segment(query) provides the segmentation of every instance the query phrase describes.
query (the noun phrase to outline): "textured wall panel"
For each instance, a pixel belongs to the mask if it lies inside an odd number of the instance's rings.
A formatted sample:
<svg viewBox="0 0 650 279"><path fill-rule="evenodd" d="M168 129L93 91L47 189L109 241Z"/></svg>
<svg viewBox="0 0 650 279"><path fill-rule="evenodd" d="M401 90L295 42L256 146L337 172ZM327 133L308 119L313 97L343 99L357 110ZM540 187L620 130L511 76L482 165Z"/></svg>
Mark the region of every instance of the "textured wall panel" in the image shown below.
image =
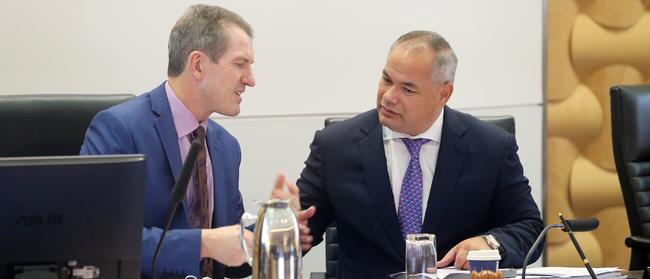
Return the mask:
<svg viewBox="0 0 650 279"><path fill-rule="evenodd" d="M623 268L629 267L630 250L623 246L625 238L629 235L627 219L625 210L623 206L618 206L609 208L608 208L598 213L596 216L600 220L606 221L606 223L601 225L594 233L597 240L602 243L601 247L602 253L607 260L606 263L607 266L617 266Z"/></svg>
<svg viewBox="0 0 650 279"><path fill-rule="evenodd" d="M591 88L600 105L604 121L610 121L611 117L609 90L612 84L636 84L643 83L643 77L640 71L633 67L622 64L618 64L598 69L584 81L587 86ZM605 122L598 134L593 140L584 150L583 155L599 166L608 170L615 174L616 172L613 156L611 133L611 125Z"/></svg>
<svg viewBox="0 0 650 279"><path fill-rule="evenodd" d="M602 110L597 99L588 87L584 86L578 86L575 91L570 94L569 97L559 102L547 102L547 133L549 137L554 136L560 136L571 140L575 142L579 145L585 144L598 134L602 124Z"/></svg>
<svg viewBox="0 0 650 279"><path fill-rule="evenodd" d="M622 194L619 188L611 186L618 184L618 178L616 174L601 168L596 165L591 161L583 157L578 157L574 162L569 185L570 204L577 205L573 209L574 214L581 216L594 216L604 208L623 206Z"/></svg>
<svg viewBox="0 0 650 279"><path fill-rule="evenodd" d="M545 207L545 221L549 224L558 222L557 213L561 212L569 218L599 217L601 227L594 232L576 234L591 261L594 266L628 266L630 252L623 242L629 231L627 220L613 160L611 136L609 88L616 84L629 84L650 83L650 0L549 0L547 12L547 66L546 70L547 172L547 203ZM566 234L556 231L549 234L546 247L546 265L583 266Z"/></svg>
<svg viewBox="0 0 650 279"><path fill-rule="evenodd" d="M548 10L548 17L555 20L547 20L547 28L549 34L554 34L554 36L547 36L547 52L555 54L552 56L547 56L547 68L552 69L557 76L562 77L561 79L556 79L551 83L547 83L546 96L547 100L552 101L559 101L566 98L578 87L579 83L577 75L573 68L570 58L570 41L574 18L578 15L579 11L578 6L574 1L557 1L554 4L556 8ZM555 77L547 76L547 79Z"/></svg>
<svg viewBox="0 0 650 279"><path fill-rule="evenodd" d="M546 216L546 220L551 223L558 223L557 213L561 211L567 218L571 218L575 217L571 209L569 198L569 185L571 172L573 163L578 153L578 149L571 141L561 137L549 137L547 140L547 171L547 185L554 185L553 191L547 191L546 196L547 203L545 206L547 212ZM560 232L554 230L549 232L546 242L546 246L560 244L568 240L562 236Z"/></svg>
<svg viewBox="0 0 650 279"><path fill-rule="evenodd" d="M635 24L644 12L644 8L643 3L639 0L594 0L592 1L582 1L581 10L591 18L603 26L615 29L623 29L628 28Z"/></svg>
<svg viewBox="0 0 650 279"><path fill-rule="evenodd" d="M635 25L626 30L610 29L605 28L586 15L582 14L578 15L574 23L571 41L571 55L573 60L573 64L579 76L584 76L589 74L597 68L607 66L613 64L626 64L647 71L650 67L650 32L650 13L644 13Z"/></svg>
<svg viewBox="0 0 650 279"><path fill-rule="evenodd" d="M566 233L562 234L557 234L558 238L565 240L561 244L553 246L555 253L547 258L547 264L550 266L584 266L578 253L570 240L568 235ZM604 262L604 257L600 243L592 233L576 233L575 236L577 240L580 244L583 251L588 257L593 266L602 266Z"/></svg>

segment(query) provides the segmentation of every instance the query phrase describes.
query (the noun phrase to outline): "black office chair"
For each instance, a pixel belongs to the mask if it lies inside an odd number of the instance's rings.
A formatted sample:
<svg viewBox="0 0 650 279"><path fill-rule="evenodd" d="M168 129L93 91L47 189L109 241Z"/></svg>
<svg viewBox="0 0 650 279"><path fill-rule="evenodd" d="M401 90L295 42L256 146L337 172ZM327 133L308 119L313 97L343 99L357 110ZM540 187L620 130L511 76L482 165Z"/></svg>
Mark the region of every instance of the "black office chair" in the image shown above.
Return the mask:
<svg viewBox="0 0 650 279"><path fill-rule="evenodd" d="M335 221L327 228L325 233L326 267L325 278L329 279L332 278L336 278L338 263L338 237ZM498 126L510 133L515 134L515 121L513 116L479 116L478 118L487 122ZM324 123L325 127L347 119L340 117L336 117L334 118L327 118ZM319 277L321 276L312 276L312 278Z"/></svg>
<svg viewBox="0 0 650 279"><path fill-rule="evenodd" d="M121 103L134 97L134 95L128 94L41 94L37 95L0 95L0 130L3 134L0 138L0 157L35 156L78 155L87 129L93 117L100 111L117 104Z"/></svg>
<svg viewBox="0 0 650 279"><path fill-rule="evenodd" d="M631 236L625 238L625 245L631 248L630 270L642 270L650 265L650 85L638 85L636 86L615 86L610 89L612 128L612 139L615 162L626 209Z"/></svg>

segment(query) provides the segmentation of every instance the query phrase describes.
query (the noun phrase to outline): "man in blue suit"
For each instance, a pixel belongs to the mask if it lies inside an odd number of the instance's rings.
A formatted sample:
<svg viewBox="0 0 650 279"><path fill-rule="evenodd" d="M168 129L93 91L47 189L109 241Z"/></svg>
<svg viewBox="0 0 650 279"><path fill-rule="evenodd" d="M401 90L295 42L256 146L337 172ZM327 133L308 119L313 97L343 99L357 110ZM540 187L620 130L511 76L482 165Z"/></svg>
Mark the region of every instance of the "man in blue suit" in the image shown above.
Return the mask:
<svg viewBox="0 0 650 279"><path fill-rule="evenodd" d="M298 183L302 207L315 206L319 209L309 222L315 245L319 243L327 226L336 221L339 242L338 259L338 278L378 278L405 270L405 235L415 233L432 233L436 235L437 251L442 257L437 266L453 265L458 268L468 268L466 257L469 250L498 249L502 257L500 267L519 267L543 226L538 208L531 195L531 190L516 152L518 148L514 136L500 128L445 106L452 94L457 60L452 49L443 37L433 32L413 31L402 36L392 45L379 83L377 108L316 132L306 164ZM542 249L538 249L533 259L539 258Z"/></svg>
<svg viewBox="0 0 650 279"><path fill-rule="evenodd" d="M142 275L150 278L152 257L162 232L170 205L170 192L176 180L193 138L197 137L205 141L205 175L195 174L190 181L187 197L174 216L158 260L158 277L182 277L189 274L210 275L215 278L248 276L251 267L243 264L245 260L239 242L239 219L244 210L241 195L238 188L241 153L237 140L221 126L208 117L214 112L234 117L239 114L243 94L247 86L253 87L255 83L251 66L254 61L251 27L238 15L221 7L198 4L189 8L172 29L169 40L168 80L149 92L100 113L95 117L87 131L81 154L117 154L140 153L147 155L147 168L142 255ZM272 197L282 198L284 177L279 176ZM252 233L245 231L244 237L251 243ZM291 192L297 196L295 185L288 184Z"/></svg>

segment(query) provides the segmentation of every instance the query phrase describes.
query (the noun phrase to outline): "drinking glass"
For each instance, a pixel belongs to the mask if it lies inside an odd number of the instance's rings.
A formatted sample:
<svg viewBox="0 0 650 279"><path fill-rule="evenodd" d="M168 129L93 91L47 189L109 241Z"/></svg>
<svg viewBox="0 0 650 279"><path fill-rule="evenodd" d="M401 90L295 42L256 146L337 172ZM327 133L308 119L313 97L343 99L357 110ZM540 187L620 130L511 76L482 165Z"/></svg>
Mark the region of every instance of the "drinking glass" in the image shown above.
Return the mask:
<svg viewBox="0 0 650 279"><path fill-rule="evenodd" d="M408 234L406 241L406 251L405 255L406 263L406 278L437 278L437 268L436 270L437 257L435 241L435 234Z"/></svg>

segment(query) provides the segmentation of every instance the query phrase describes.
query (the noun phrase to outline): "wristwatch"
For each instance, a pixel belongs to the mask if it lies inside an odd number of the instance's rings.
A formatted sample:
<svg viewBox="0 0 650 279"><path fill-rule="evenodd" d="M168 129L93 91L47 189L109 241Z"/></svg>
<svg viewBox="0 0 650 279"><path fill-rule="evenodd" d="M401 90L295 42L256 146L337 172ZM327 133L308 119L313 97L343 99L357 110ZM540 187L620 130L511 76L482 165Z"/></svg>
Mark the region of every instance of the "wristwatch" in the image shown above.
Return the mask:
<svg viewBox="0 0 650 279"><path fill-rule="evenodd" d="M480 236L487 242L488 246L490 246L491 249L498 250L501 252L500 246L501 246L497 239L492 235L491 234L488 234Z"/></svg>

